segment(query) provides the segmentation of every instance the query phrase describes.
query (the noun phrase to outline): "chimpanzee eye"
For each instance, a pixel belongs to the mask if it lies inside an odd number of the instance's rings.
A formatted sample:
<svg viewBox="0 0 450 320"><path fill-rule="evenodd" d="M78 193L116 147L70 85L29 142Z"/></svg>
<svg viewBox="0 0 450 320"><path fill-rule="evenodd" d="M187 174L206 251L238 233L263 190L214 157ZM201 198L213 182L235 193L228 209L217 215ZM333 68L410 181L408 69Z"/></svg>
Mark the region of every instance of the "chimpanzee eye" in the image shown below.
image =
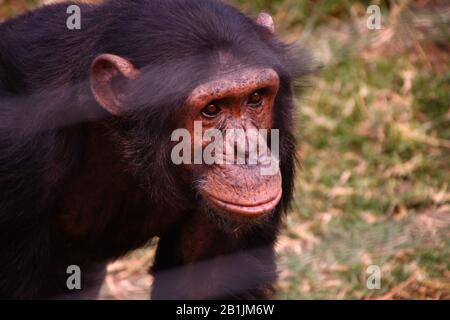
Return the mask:
<svg viewBox="0 0 450 320"><path fill-rule="evenodd" d="M221 109L220 107L215 104L210 104L202 110L203 117L204 116L208 118L213 118L217 116L220 113Z"/></svg>
<svg viewBox="0 0 450 320"><path fill-rule="evenodd" d="M262 105L263 100L263 96L261 91L256 91L249 96L247 101L247 105L251 107L258 107Z"/></svg>

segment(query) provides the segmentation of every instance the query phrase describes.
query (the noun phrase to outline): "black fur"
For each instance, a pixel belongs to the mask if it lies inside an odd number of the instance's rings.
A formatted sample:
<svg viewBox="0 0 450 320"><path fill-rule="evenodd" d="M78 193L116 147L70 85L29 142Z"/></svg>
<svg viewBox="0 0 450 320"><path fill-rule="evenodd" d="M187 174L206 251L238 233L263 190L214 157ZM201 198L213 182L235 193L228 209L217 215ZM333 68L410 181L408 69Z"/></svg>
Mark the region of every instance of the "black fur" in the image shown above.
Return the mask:
<svg viewBox="0 0 450 320"><path fill-rule="evenodd" d="M293 80L304 74L308 66L305 56L280 42L252 20L235 9L218 1L210 0L112 0L100 5L77 4L81 7L81 30L67 30L66 25L68 3L46 6L0 24L0 297L24 299L37 298L72 297L65 287L65 268L71 264L81 265L84 275L131 250L144 244L156 235L161 237L155 268L155 297L215 298L223 295L242 298L263 297L275 276L273 246L279 228L281 213L286 210L292 195L295 154L292 117L293 110L292 93ZM224 274L225 281L211 284L207 270L202 269L203 280L187 281L185 290L169 289L177 278L158 277L158 273L183 264L178 235L197 210L193 187L180 185L168 157L170 153L170 133L173 128L173 119L182 103L192 89L216 73L218 52L229 52L241 64L270 66L280 74L281 88L276 101L274 127L280 129L283 196L280 206L268 221L235 235L219 228L216 235L217 245L200 258L218 262L217 256L239 253L241 262L246 261L248 274L258 275L255 282L246 287L229 288L223 284L238 280L232 270ZM143 74L132 88L126 116L119 118L110 116L96 104L89 89L89 68L95 57L104 52L128 58ZM80 211L79 220L67 222L65 214L71 209ZM206 294L197 288L208 282L212 286ZM89 277L83 277L83 287L94 286ZM90 215L84 222L83 211ZM263 254L257 248L265 248Z"/></svg>

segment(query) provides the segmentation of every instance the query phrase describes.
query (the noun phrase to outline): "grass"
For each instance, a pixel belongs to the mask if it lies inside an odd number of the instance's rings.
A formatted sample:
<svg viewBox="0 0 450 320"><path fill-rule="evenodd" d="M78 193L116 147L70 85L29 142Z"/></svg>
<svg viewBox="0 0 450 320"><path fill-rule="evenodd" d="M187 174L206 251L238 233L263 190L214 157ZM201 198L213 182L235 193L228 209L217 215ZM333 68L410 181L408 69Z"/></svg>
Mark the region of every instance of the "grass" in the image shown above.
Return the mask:
<svg viewBox="0 0 450 320"><path fill-rule="evenodd" d="M440 32L442 24L450 21L450 7L415 6L404 1L402 5L392 2L390 12L382 5L384 29L372 31L364 28L365 16L360 1L290 1L278 1L278 8L290 8L289 13L269 6L278 19L279 30L288 32L286 39L295 39L312 50L323 68L311 80L312 86L298 102L299 153L302 159L302 169L298 178L295 203L279 245L281 278L277 297L285 299L355 299L450 298L450 245L448 229L450 222L450 138L450 86L448 33ZM381 267L382 285L380 290L370 290L366 288L367 267L373 264ZM298 16L298 26L284 15L305 9L307 2L307 14ZM423 29L416 26L418 18L428 21L429 28Z"/></svg>
<svg viewBox="0 0 450 320"><path fill-rule="evenodd" d="M253 15L262 10L273 13L280 36L289 42L297 42L311 50L321 70L310 78L310 85L303 96L297 97L299 152L303 165L297 181L295 200L278 245L280 276L277 299L450 299L450 242L449 238L450 210L450 36L450 7L446 1L391 1L389 5L384 1L266 0L235 0L237 5ZM152 258L152 249L139 251L112 265L104 290L104 296L110 298L147 297L145 286L150 280L144 273ZM383 30L368 30L365 26L368 2L381 5ZM369 290L366 286L368 265L378 265L381 270L381 289ZM22 11L27 1L0 1L0 18Z"/></svg>

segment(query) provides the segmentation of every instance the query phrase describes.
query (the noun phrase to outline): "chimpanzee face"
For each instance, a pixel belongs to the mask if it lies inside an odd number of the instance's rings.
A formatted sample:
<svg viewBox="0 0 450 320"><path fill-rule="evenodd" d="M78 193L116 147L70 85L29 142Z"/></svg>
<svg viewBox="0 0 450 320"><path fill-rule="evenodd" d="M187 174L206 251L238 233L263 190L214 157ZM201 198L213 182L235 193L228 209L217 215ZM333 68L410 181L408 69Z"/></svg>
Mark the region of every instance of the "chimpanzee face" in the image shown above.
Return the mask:
<svg viewBox="0 0 450 320"><path fill-rule="evenodd" d="M227 72L219 73L215 78L195 88L188 98L184 107L181 127L187 129L191 134L192 154L199 151L204 158L209 155L204 152L209 146L214 156L214 163L206 161L196 164L184 164L186 170L192 171L197 190L205 204L211 209L216 212L240 219L245 218L255 218L271 212L275 208L281 197L281 175L278 167L266 175L262 167L267 165L267 153L262 153L262 149L267 148L267 141L260 139L260 130L272 130L272 111L279 86L279 79L277 73L271 68L227 68ZM256 148L254 158L250 159L250 147ZM216 133L215 139L205 139L210 133ZM195 130L195 123L201 124L201 130ZM258 149L258 143L264 144L263 148ZM252 137L251 132L256 133ZM216 148L212 147L213 142Z"/></svg>
<svg viewBox="0 0 450 320"><path fill-rule="evenodd" d="M271 131L274 104L279 88L279 76L273 69L261 67L225 66L211 78L194 88L187 98L181 110L177 113L176 126L187 134L189 143L182 156L186 161L171 160L182 166L182 177L189 177L190 183L200 196L203 205L215 212L239 220L247 220L256 218L272 212L280 200L282 195L281 176L277 161L277 155L272 154L267 142L278 143ZM102 55L93 63L91 84L93 93L99 103L112 114L121 115L121 90L115 87L113 78L120 74L130 81L140 76L139 72L125 59L111 55ZM205 159L208 155L215 159ZM194 158L200 153L199 159Z"/></svg>

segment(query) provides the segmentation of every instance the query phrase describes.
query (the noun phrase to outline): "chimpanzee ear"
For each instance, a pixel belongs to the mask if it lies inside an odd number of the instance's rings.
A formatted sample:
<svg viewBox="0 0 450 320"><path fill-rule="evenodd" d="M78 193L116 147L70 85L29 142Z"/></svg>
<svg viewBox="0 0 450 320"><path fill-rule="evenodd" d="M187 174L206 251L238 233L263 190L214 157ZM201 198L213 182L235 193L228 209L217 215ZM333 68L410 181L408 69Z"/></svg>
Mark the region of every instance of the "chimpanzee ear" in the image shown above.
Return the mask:
<svg viewBox="0 0 450 320"><path fill-rule="evenodd" d="M259 14L256 19L256 23L265 28L272 34L276 33L275 32L275 26L274 21L271 15L263 12Z"/></svg>
<svg viewBox="0 0 450 320"><path fill-rule="evenodd" d="M96 100L105 110L114 115L121 115L123 108L123 102L125 95L128 81L133 80L139 75L139 71L135 69L132 63L126 59L112 54L102 54L97 56L91 66L90 75L90 80L91 90Z"/></svg>

